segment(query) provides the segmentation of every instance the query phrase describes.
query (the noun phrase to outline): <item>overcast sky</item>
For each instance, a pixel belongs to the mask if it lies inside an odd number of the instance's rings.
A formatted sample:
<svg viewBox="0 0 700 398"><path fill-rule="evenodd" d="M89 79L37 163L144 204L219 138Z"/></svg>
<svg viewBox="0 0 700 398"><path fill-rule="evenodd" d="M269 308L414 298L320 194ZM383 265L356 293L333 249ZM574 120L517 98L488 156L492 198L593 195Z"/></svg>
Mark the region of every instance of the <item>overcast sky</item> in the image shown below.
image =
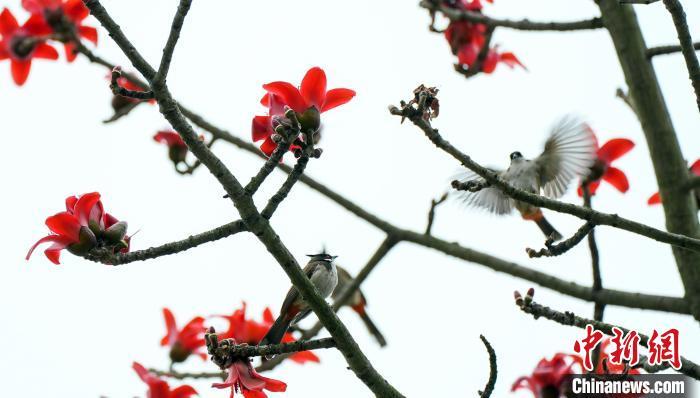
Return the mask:
<svg viewBox="0 0 700 398"><path fill-rule="evenodd" d="M571 33L541 33L498 29L493 41L516 54L529 71L499 67L495 73L467 80L452 70L454 60L443 37L428 31L428 13L409 0L369 1L271 0L262 2L195 1L187 19L168 80L176 99L247 140L252 116L264 112L258 102L265 82L284 79L297 85L308 67L319 65L326 70L330 87L349 87L358 92L351 103L324 114L323 157L310 163L307 173L394 224L422 232L430 200L443 192L458 163L433 147L418 129L388 114L386 106L408 98L419 83L440 87L441 112L434 124L444 136L484 165L507 166L509 153L517 149L529 157L538 155L550 124L565 113L577 113L588 119L601 140L627 136L638 146L616 164L628 174L631 187L625 196L604 183L594 201L594 207L663 229L663 210L645 204L657 187L640 124L614 91L625 83L606 30ZM144 397L146 387L129 367L134 360L150 367L167 368L169 355L157 345L164 332L161 308L168 305L182 324L192 316L231 312L245 300L256 318L267 305L277 312L290 281L256 238L241 234L173 256L116 267L101 266L64 253L61 266L53 266L39 250L28 263L23 259L29 246L47 233L44 218L62 209L65 196L99 190L108 211L129 223L133 249L142 249L201 232L239 218L218 184L204 168L187 178L174 173L163 148L150 137L167 125L155 106L141 105L128 117L107 126L100 122L110 115L110 98L105 69L79 58L75 63L36 61L26 86L18 88L11 81L8 62L0 62L0 105L4 137L3 206L6 210L0 235L0 299L2 311L0 374L7 397ZM540 358L571 349L584 332L524 315L512 304L512 290L525 290L533 284L403 242L381 263L363 287L371 313L390 344L381 350L351 311L339 313L373 364L398 390L409 396L474 396L488 377L487 355L478 337L485 334L500 356L496 397L526 397L530 394L508 392L516 377L530 373ZM271 222L299 262L325 244L341 265L357 273L384 237L381 232L299 183ZM514 215L500 218L451 204L439 208L434 229L436 236L583 284L590 284L590 257L585 243L558 259L528 259L524 249L544 243L538 228ZM680 297L683 289L668 245L602 226L596 229L605 287ZM335 350L320 351L321 365L284 364L268 375L288 382L286 397L371 396ZM178 1L104 0L104 5L146 58L157 63ZM654 60L686 159L700 158L700 118L681 55L669 55ZM700 360L700 332L693 318L608 306L605 319L645 333L675 327L681 330L681 354ZM485 10L490 15L537 20L579 20L598 14L593 1L497 0ZM662 3L636 8L649 45L675 43L675 29ZM260 159L218 142L213 149L243 182L258 170ZM593 305L539 287L536 297L545 305L591 317ZM130 69L120 51L102 29L97 53ZM565 236L575 232L581 220L547 211L548 218ZM700 39L700 3L684 1L693 36ZM266 182L256 200L263 204L284 179L277 173ZM228 393L201 381L192 383L204 397L225 397ZM214 365L191 358L178 370L215 370ZM25 19L18 0L0 2ZM572 191L562 200L580 203Z"/></svg>

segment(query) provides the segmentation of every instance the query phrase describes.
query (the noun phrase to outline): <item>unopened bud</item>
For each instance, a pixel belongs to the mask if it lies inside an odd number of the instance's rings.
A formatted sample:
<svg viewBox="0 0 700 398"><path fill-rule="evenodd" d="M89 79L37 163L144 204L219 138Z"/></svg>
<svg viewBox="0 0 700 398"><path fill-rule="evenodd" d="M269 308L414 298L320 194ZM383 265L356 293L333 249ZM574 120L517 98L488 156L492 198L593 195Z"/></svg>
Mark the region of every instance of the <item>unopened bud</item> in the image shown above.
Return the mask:
<svg viewBox="0 0 700 398"><path fill-rule="evenodd" d="M272 134L271 137L272 141L278 144L281 142L282 142L283 138L279 133L274 133L276 134ZM283 129L280 125L280 130L284 130Z"/></svg>
<svg viewBox="0 0 700 398"><path fill-rule="evenodd" d="M524 299L525 305L530 305L528 304L532 303L534 296L534 288L529 288Z"/></svg>
<svg viewBox="0 0 700 398"><path fill-rule="evenodd" d="M324 151L320 148L314 148L313 155L314 158L320 158L320 157L323 152Z"/></svg>
<svg viewBox="0 0 700 398"><path fill-rule="evenodd" d="M514 293L513 293L516 305L522 307L523 305L523 300L522 296L519 291L514 291Z"/></svg>
<svg viewBox="0 0 700 398"><path fill-rule="evenodd" d="M95 247L97 243L97 239L95 235L89 227L82 226L79 231L79 241L66 247L72 253L79 256L82 256L86 254Z"/></svg>
<svg viewBox="0 0 700 398"><path fill-rule="evenodd" d="M115 244L122 242L126 234L128 226L127 222L121 221L114 224L104 231L103 236L108 242Z"/></svg>

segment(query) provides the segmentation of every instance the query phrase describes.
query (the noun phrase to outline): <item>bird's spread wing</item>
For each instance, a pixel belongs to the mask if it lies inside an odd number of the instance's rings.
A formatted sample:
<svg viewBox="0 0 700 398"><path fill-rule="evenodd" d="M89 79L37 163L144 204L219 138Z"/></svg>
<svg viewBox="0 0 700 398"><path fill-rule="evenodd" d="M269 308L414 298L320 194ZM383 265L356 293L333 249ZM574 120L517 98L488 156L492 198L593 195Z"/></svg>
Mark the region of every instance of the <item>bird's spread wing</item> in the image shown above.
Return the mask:
<svg viewBox="0 0 700 398"><path fill-rule="evenodd" d="M538 168L540 179L540 185L545 196L557 198L563 195L572 179L585 175L594 162L596 147L595 137L589 126L578 118L571 116L566 116L556 123L552 129L549 137L546 142L544 151L535 161Z"/></svg>
<svg viewBox="0 0 700 398"><path fill-rule="evenodd" d="M501 215L510 213L513 207L513 201L498 188L490 187L486 187L476 192L462 191L457 191L454 196L468 206L482 208L492 213ZM473 181L484 182L484 179L469 169L464 169L454 176L453 180L457 180L461 182ZM492 171L499 172L499 171L491 169Z"/></svg>

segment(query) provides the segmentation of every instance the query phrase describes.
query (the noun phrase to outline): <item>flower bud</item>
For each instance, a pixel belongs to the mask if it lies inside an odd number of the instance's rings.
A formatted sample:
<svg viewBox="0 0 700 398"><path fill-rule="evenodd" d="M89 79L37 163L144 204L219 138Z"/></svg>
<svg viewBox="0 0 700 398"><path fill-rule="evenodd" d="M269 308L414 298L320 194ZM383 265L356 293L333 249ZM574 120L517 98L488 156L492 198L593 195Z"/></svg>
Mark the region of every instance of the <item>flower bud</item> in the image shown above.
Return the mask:
<svg viewBox="0 0 700 398"><path fill-rule="evenodd" d="M297 113L296 115L301 127L302 131L316 131L321 127L320 113L315 107L311 107L301 114Z"/></svg>
<svg viewBox="0 0 700 398"><path fill-rule="evenodd" d="M79 233L79 242L74 243L66 247L72 253L79 256L83 256L89 252L95 247L97 243L97 239L95 235L89 227L81 226Z"/></svg>
<svg viewBox="0 0 700 398"><path fill-rule="evenodd" d="M103 235L105 239L111 243L115 244L119 243L123 240L126 235L127 230L128 226L127 222L123 221L119 221L111 226L106 230L104 231Z"/></svg>

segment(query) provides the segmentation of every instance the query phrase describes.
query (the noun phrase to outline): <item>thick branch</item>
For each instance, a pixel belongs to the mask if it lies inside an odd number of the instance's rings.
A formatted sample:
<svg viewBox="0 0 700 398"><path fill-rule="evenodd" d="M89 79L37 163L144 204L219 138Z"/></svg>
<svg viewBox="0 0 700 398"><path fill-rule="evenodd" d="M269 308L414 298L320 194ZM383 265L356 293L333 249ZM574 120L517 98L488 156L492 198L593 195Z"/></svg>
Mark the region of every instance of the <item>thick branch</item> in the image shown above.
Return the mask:
<svg viewBox="0 0 700 398"><path fill-rule="evenodd" d="M208 352L212 357L212 361L223 368L228 367L231 361L240 358L247 358L259 356L270 356L293 353L304 351L320 349L335 348L336 344L335 340L331 338L325 338L314 340L302 340L286 343L263 345L236 344L235 340L231 339L219 340L213 328L210 328L205 337L206 344Z"/></svg>
<svg viewBox="0 0 700 398"><path fill-rule="evenodd" d="M518 306L523 312L530 314L536 319L542 317L567 326L573 326L584 329L589 323L597 330L599 330L608 335L615 336L611 328L617 327L627 334L630 330L619 326L577 316L571 312L560 312L534 302L519 303ZM700 380L700 366L693 362L681 356L682 367L677 371L695 379ZM649 336L639 333L640 339L640 344L648 347Z"/></svg>
<svg viewBox="0 0 700 398"><path fill-rule="evenodd" d="M689 76L696 95L696 100L699 111L700 109L700 63L696 54L694 46L686 18L686 15L679 0L663 0L664 4L671 15L677 32L682 54L683 54L687 67Z"/></svg>
<svg viewBox="0 0 700 398"><path fill-rule="evenodd" d="M507 195L514 199L540 207L575 216L588 221L596 225L608 225L644 236L662 242L677 246L694 250L700 255L700 239L694 238L676 233L670 233L636 222L623 218L615 214L609 214L536 195L516 188L499 179L496 174L475 162L469 157L451 144L440 135L437 129L432 128L431 124L420 116L421 111L409 106L402 108L390 107L390 112L395 115L408 118L425 133L431 142L457 160L463 165L482 177L490 184L499 188Z"/></svg>
<svg viewBox="0 0 700 398"><path fill-rule="evenodd" d="M599 0L597 3L616 50L629 90L629 94L644 132L663 202L667 230L671 233L696 238L700 232L697 215L697 208L694 196L688 190L678 189L687 185L688 177L687 164L683 156L659 83L652 65L646 56L647 48L638 22L632 6L622 6L615 0ZM700 319L700 253L675 245L672 249L692 313L696 319Z"/></svg>
<svg viewBox="0 0 700 398"><path fill-rule="evenodd" d="M646 53L648 58L650 58L661 55L673 54L682 51L682 47L679 45L667 45L654 47L649 48ZM696 42L692 44L693 50L700 50L700 42Z"/></svg>
<svg viewBox="0 0 700 398"><path fill-rule="evenodd" d="M480 13L452 8L446 6L429 0L420 1L420 6L433 12L439 11L451 20L464 20L476 23L481 23L488 26L509 28L520 30L543 31L569 31L595 29L602 28L603 24L601 18L594 18L586 20L567 22L534 22L526 19L517 21L493 18L487 16Z"/></svg>
<svg viewBox="0 0 700 398"><path fill-rule="evenodd" d="M479 396L482 398L489 398L493 392L497 378L497 359L495 351L487 339L482 335L480 335L480 339L481 339L489 355L489 359L490 371L489 378L483 392L479 390Z"/></svg>

